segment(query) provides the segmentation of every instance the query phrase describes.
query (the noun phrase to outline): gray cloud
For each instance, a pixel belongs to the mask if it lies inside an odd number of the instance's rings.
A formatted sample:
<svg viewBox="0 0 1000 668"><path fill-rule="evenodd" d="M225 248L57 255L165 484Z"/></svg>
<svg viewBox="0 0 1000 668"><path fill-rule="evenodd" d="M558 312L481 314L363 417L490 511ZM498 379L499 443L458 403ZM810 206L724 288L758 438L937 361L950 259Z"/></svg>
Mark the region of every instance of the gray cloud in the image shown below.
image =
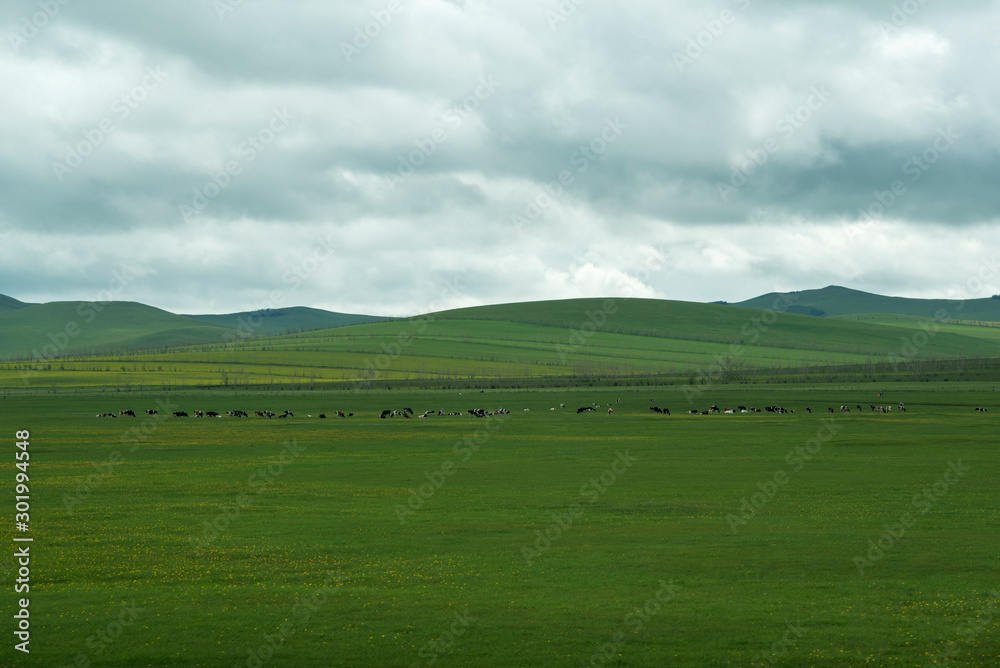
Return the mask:
<svg viewBox="0 0 1000 668"><path fill-rule="evenodd" d="M905 295L945 294L955 272L972 271L995 238L1000 147L993 39L1000 22L998 3L724 1L654 3L377 1L341 5L319 2L244 2L220 16L214 3L53 2L7 2L0 9L0 132L0 291L26 301L89 298L118 266L137 268L126 297L182 312L228 311L247 307L280 289L291 304L392 315L420 312L456 276L465 282L460 305L620 293L690 300L739 299L776 289L803 289L835 283ZM328 261L293 287L284 277L317 239L332 236L339 244ZM659 248L670 266L646 276L635 262L642 248ZM279 131L270 128L276 109L295 117ZM934 147L941 132L958 137L945 149Z"/></svg>

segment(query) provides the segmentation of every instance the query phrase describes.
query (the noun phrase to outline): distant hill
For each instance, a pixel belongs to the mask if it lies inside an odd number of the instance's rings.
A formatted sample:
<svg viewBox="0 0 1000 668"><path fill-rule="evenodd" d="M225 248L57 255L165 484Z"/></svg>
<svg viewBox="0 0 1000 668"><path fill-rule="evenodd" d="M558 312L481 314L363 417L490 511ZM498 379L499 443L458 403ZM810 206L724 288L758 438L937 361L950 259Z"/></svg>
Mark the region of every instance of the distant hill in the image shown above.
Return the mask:
<svg viewBox="0 0 1000 668"><path fill-rule="evenodd" d="M772 310L791 313L829 317L868 314L884 314L905 315L933 319L943 312L953 320L1000 321L1000 299L983 298L966 300L961 302L944 299L920 299L884 296L837 286L829 286L821 289L782 293L771 293L735 304L735 306Z"/></svg>
<svg viewBox="0 0 1000 668"><path fill-rule="evenodd" d="M180 315L135 302L112 302L105 305L80 302L52 302L44 304L28 304L0 294L0 359L42 357L131 351L225 342L246 338L247 333L257 337L380 322L392 319L384 317L338 313L304 307L291 307L258 312L249 312L215 315Z"/></svg>
<svg viewBox="0 0 1000 668"><path fill-rule="evenodd" d="M37 357L49 358L70 354L88 354L98 352L114 352L182 345L223 342L227 333L231 335L234 330L171 313L135 302L112 302L105 304L92 304L84 302L51 302L0 312L0 357Z"/></svg>
<svg viewBox="0 0 1000 668"><path fill-rule="evenodd" d="M1000 358L1000 327L941 325L932 337L922 334L920 321L908 316L884 316L880 319L822 318L726 305L657 300L615 298L516 303L458 309L416 317L253 339L239 336L237 330L132 304L116 316L103 312L76 339L105 328L104 340L117 328L128 334L110 349L141 345L147 351L131 356L112 355L64 360L37 370L36 382L64 386L170 385L313 386L370 387L376 384L412 383L424 379L447 386L532 379L657 376L692 384L692 378L751 383L795 370L853 364L856 374L895 378L908 372L899 368L900 362L977 359ZM36 324L30 347L46 344L37 331L58 332L67 318L77 318L73 307ZM43 306L0 314L0 332L6 332L5 320ZM185 349L155 350L187 341L198 343ZM949 375L966 366L962 364L935 368ZM144 338L135 335L139 325L155 330Z"/></svg>
<svg viewBox="0 0 1000 668"><path fill-rule="evenodd" d="M257 335L276 335L300 331L333 328L351 325L380 322L392 319L385 317L340 313L305 307L292 307L250 312L245 312L217 315L190 315L184 316L216 325L232 328L237 328L243 331L251 330Z"/></svg>
<svg viewBox="0 0 1000 668"><path fill-rule="evenodd" d="M21 302L11 297L0 294L0 312L24 308L33 304Z"/></svg>
<svg viewBox="0 0 1000 668"><path fill-rule="evenodd" d="M900 334L896 327L837 319L801 317L801 314L782 313L772 325L757 327L754 323L761 322L760 311L751 307L634 298L618 299L577 299L496 305L458 309L435 314L437 320L493 320L567 329L709 343L768 346L790 350L803 349L840 353L884 355L900 347ZM998 354L996 343L976 341L965 336L950 333L939 335L924 352L929 356L957 355L969 351L985 354Z"/></svg>

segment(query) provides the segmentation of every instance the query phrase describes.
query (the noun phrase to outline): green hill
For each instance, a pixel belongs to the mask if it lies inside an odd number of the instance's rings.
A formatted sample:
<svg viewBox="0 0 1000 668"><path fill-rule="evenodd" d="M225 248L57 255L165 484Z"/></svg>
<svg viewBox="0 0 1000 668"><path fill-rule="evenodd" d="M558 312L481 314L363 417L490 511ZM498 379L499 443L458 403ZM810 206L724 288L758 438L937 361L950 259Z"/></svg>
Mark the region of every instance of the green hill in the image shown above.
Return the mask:
<svg viewBox="0 0 1000 668"><path fill-rule="evenodd" d="M735 306L776 310L807 315L838 316L865 314L889 314L914 316L931 319L942 318L941 313L954 320L1000 321L1000 299L985 298L956 301L945 299L919 299L884 296L837 286L829 286L825 288L785 293L771 293L735 304Z"/></svg>
<svg viewBox="0 0 1000 668"><path fill-rule="evenodd" d="M1000 340L994 328L943 327L929 335L913 320L890 324L808 316L733 306L639 299L580 299L464 308L408 319L244 340L221 328L223 342L124 355L60 360L59 365L33 365L31 377L52 385L135 386L314 386L369 387L374 383L421 382L450 386L472 383L575 382L570 379L655 377L685 384L695 379L758 383L797 370L851 366L867 377L904 373L900 365L908 362L1000 358ZM7 364L8 374L20 373L24 370Z"/></svg>
<svg viewBox="0 0 1000 668"><path fill-rule="evenodd" d="M8 296L0 294L0 312L24 308L34 304L25 303Z"/></svg>
<svg viewBox="0 0 1000 668"><path fill-rule="evenodd" d="M88 303L80 302L52 302L0 312L0 358L50 358L63 355L115 352L224 341L227 334L231 335L234 330L173 314L135 302Z"/></svg>
<svg viewBox="0 0 1000 668"><path fill-rule="evenodd" d="M213 315L190 315L184 316L224 327L236 328L246 332L251 330L256 335L274 335L319 329L323 329L390 320L384 317L340 313L305 307L292 307L260 311Z"/></svg>

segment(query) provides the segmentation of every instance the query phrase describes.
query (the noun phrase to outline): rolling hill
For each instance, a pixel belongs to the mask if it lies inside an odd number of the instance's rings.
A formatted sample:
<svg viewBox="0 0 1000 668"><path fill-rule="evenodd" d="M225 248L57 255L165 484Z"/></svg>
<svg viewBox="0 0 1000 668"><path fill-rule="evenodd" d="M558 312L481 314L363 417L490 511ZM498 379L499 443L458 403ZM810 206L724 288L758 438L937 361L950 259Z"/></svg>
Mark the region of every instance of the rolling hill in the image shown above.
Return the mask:
<svg viewBox="0 0 1000 668"><path fill-rule="evenodd" d="M254 331L257 335L275 335L301 331L332 328L350 325L385 321L392 319L384 317L340 313L305 307L290 307L251 312L245 312L217 315L188 315L184 316L216 325L233 328L243 328Z"/></svg>
<svg viewBox="0 0 1000 668"><path fill-rule="evenodd" d="M0 312L0 357L51 358L71 354L91 354L220 342L225 340L224 335L234 330L177 315L135 302L112 302L105 304L77 302L52 302Z"/></svg>
<svg viewBox="0 0 1000 668"><path fill-rule="evenodd" d="M82 302L52 302L44 304L29 304L0 294L0 359L43 357L143 350L221 342L389 320L381 317L338 313L303 307L280 308L264 312L248 312L219 315L179 315L135 302L88 303Z"/></svg>
<svg viewBox="0 0 1000 668"><path fill-rule="evenodd" d="M685 383L700 379L729 382L762 382L792 372L808 378L809 369L851 366L870 378L899 374L908 362L941 363L938 370L971 368L966 360L1000 359L1000 340L994 328L950 327L929 333L910 318L898 324L815 317L734 306L640 299L576 299L465 308L408 319L244 340L221 328L224 341L125 355L60 360L58 365L34 365L31 377L52 385L131 386L289 386L362 388L395 383L422 382L444 386L462 386L470 383L577 382L582 378L656 378ZM24 372L11 364L0 366L0 375Z"/></svg>
<svg viewBox="0 0 1000 668"><path fill-rule="evenodd" d="M837 286L829 286L821 289L782 293L770 293L732 305L752 308L771 309L785 312L828 317L868 314L886 314L916 316L931 319L940 318L941 313L954 320L990 321L995 322L1000 321L1000 299L981 298L958 301L943 299L920 299L884 296Z"/></svg>
<svg viewBox="0 0 1000 668"><path fill-rule="evenodd" d="M0 294L0 312L24 308L34 304L25 303L8 296Z"/></svg>

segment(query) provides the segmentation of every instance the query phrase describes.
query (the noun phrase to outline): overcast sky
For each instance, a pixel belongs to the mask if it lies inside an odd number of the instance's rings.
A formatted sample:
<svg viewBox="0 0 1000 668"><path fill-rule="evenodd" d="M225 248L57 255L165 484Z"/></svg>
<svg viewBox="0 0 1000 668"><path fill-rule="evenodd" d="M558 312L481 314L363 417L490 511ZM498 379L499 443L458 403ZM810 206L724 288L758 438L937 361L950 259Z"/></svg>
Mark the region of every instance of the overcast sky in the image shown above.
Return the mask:
<svg viewBox="0 0 1000 668"><path fill-rule="evenodd" d="M817 288L832 284L899 296L968 298L1000 293L994 250L1000 247L1000 62L1000 2L941 0L807 2L799 0L646 1L558 0L192 1L6 0L0 7L0 292L25 301L116 299L140 301L179 313L233 312L266 306L304 305L344 312L405 315L464 305L593 296L740 301L769 291Z"/></svg>

